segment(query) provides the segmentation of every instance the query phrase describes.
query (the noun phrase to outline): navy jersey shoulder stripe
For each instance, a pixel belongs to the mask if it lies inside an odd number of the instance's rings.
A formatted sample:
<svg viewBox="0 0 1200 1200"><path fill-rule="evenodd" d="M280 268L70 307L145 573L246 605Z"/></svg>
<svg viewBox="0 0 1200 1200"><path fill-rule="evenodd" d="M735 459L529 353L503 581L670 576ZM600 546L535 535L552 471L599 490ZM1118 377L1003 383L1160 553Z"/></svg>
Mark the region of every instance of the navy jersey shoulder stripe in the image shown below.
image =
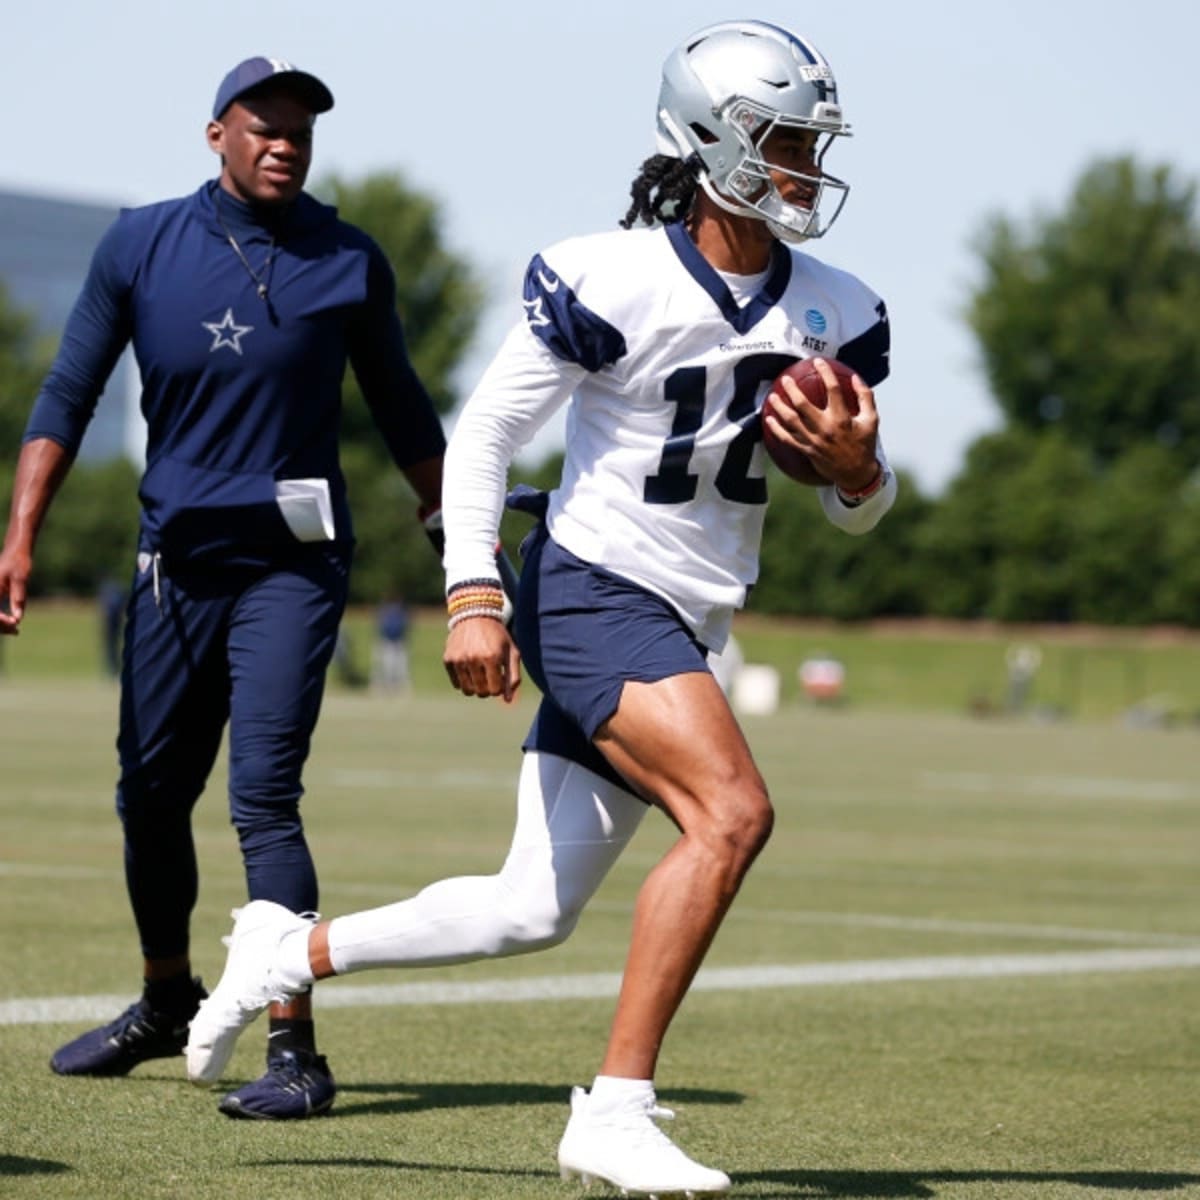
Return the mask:
<svg viewBox="0 0 1200 1200"><path fill-rule="evenodd" d="M540 254L533 256L525 277L523 294L528 326L557 357L582 366L591 373L618 361L627 351L625 339L621 332L581 302L573 291L546 263Z"/></svg>
<svg viewBox="0 0 1200 1200"><path fill-rule="evenodd" d="M881 300L875 308L879 319L864 332L839 348L837 357L857 372L869 386L874 387L887 378L890 371L890 328L885 304Z"/></svg>

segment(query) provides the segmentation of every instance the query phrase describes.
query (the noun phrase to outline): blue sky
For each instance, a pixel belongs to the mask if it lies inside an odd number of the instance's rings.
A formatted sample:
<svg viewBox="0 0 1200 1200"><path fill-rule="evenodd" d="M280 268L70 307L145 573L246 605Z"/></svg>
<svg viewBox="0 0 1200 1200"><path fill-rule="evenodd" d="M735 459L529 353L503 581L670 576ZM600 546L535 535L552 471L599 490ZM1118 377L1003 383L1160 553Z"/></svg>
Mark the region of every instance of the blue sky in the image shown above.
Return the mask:
<svg viewBox="0 0 1200 1200"><path fill-rule="evenodd" d="M0 95L6 117L0 140L0 188L135 205L187 192L217 169L202 134L218 81L241 58L258 53L287 58L325 79L338 104L318 125L314 177L395 169L443 203L447 243L474 263L489 290L488 312L461 379L468 390L518 311L519 280L530 254L564 236L612 227L626 208L628 183L653 145L653 115L661 62L677 41L708 22L750 15L790 26L810 37L832 61L855 137L838 145L828 165L853 187L845 212L813 253L859 275L886 298L893 318L893 377L878 390L888 454L934 493L958 470L967 444L998 421L961 314L977 272L972 240L991 212L1023 218L1060 207L1081 169L1098 156L1127 152L1200 178L1200 88L1195 81L1200 5L1173 0L1016 0L980 5L944 0L846 0L836 5L646 0L518 0L425 5L289 0L184 5L146 0L62 0L53 6L9 5L5 10Z"/></svg>

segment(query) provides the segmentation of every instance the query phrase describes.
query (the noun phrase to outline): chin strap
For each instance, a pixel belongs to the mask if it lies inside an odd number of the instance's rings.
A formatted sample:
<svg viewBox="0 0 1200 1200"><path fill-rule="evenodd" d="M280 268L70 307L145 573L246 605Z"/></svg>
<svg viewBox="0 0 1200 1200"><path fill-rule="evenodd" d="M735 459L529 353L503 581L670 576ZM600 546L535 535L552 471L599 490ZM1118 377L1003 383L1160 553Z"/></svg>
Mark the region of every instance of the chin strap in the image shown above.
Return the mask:
<svg viewBox="0 0 1200 1200"><path fill-rule="evenodd" d="M716 187L707 173L700 175L700 184L704 191L717 206L735 216L746 217L764 221L774 237L789 244L798 244L820 234L819 233L799 232L774 220L765 213L746 203L732 200L721 193ZM815 212L810 224L815 225Z"/></svg>

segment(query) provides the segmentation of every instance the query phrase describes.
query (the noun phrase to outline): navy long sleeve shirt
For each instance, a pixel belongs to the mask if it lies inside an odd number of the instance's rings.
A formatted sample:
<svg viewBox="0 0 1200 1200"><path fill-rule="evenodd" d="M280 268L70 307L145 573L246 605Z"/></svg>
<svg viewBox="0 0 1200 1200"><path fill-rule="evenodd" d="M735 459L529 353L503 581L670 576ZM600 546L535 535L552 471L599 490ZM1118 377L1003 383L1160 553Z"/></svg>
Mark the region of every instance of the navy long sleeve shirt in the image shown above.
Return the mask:
<svg viewBox="0 0 1200 1200"><path fill-rule="evenodd" d="M365 233L337 218L336 210L303 193L270 228L259 213L209 181L191 196L122 212L96 249L87 279L69 319L58 355L35 402L23 439L50 438L75 453L122 348L131 340L142 379L141 408L148 425L147 464L140 488L143 548L162 552L166 561L264 562L298 544L280 514L274 493L277 480L323 477L329 483L338 542L352 542L353 532L338 456L342 380L349 361L392 458L402 468L443 453L445 441L440 421L408 358L395 304L395 279L381 250ZM230 246L226 228L235 236L257 279ZM267 297L258 295L258 281L268 283Z"/></svg>

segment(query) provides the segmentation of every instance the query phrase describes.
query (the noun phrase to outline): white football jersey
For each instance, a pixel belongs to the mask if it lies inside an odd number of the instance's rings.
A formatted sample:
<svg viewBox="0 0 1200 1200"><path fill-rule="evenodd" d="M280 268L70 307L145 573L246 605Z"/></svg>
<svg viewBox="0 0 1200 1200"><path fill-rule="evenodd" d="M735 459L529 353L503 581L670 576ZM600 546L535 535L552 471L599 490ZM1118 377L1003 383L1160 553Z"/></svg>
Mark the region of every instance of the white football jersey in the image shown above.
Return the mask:
<svg viewBox="0 0 1200 1200"><path fill-rule="evenodd" d="M575 555L630 579L671 601L704 645L719 651L756 575L767 494L759 412L770 385L783 368L799 358L819 355L844 360L873 387L888 374L889 330L882 300L856 278L778 242L758 293L739 307L722 278L703 258L680 224L570 239L534 257L525 278L525 320L510 335L470 399L449 442L444 493L447 583L496 574L491 559L510 459L554 410L569 399L562 483L550 494L549 528L556 541ZM829 487L821 500L830 519L856 533L875 525L895 498L893 483L856 508L842 506Z"/></svg>

